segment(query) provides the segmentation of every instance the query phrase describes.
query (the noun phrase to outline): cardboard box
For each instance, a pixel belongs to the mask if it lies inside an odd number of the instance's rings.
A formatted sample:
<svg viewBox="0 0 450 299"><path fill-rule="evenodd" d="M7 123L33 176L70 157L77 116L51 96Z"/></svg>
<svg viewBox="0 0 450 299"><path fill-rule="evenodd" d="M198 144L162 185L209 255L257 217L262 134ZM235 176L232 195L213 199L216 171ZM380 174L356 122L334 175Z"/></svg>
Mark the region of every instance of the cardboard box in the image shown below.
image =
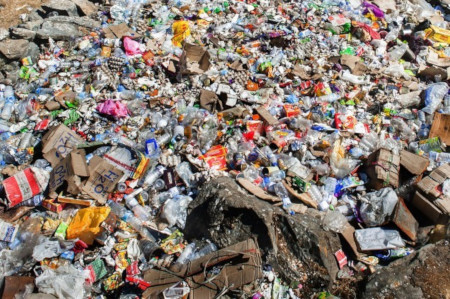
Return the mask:
<svg viewBox="0 0 450 299"><path fill-rule="evenodd" d="M249 239L212 253L191 262L180 269L176 270L171 268L170 271L155 268L148 270L144 273L144 279L152 285L144 292L142 298L157 298L158 294L180 281L186 281L191 289L189 298L212 298L226 286L235 289L252 282L262 277L262 268L261 254L254 239ZM211 281L207 281L209 276L205 277L204 273L215 266L224 265L220 273Z"/></svg>
<svg viewBox="0 0 450 299"><path fill-rule="evenodd" d="M410 173L415 175L419 175L426 171L427 168L429 164L429 159L426 158L415 154L405 150L402 150L400 154L400 165L410 172Z"/></svg>
<svg viewBox="0 0 450 299"><path fill-rule="evenodd" d="M201 108L205 109L211 112L214 112L218 110L221 111L223 110L223 105L216 93L208 90L202 89L200 95L200 104Z"/></svg>
<svg viewBox="0 0 450 299"><path fill-rule="evenodd" d="M201 74L205 72L209 69L210 65L210 60L209 62L210 57L209 52L202 47L202 46L190 44L185 44L183 48L183 53L180 60L182 74Z"/></svg>
<svg viewBox="0 0 450 299"><path fill-rule="evenodd" d="M445 213L432 202L425 197L420 191L416 191L412 201L413 206L417 208L419 211L436 224L447 224L449 219L449 213Z"/></svg>
<svg viewBox="0 0 450 299"><path fill-rule="evenodd" d="M365 170L370 179L369 186L377 190L386 187L391 186L396 189L399 185L400 157L399 155L395 155L390 151L386 149L379 149L379 150L371 154L365 164Z"/></svg>
<svg viewBox="0 0 450 299"><path fill-rule="evenodd" d="M15 299L17 294L17 297L22 297L21 294L25 292L26 288L27 285L31 285L34 289L35 284L34 283L34 277L22 276L7 276L6 278L5 276L4 287L2 297L4 299Z"/></svg>
<svg viewBox="0 0 450 299"><path fill-rule="evenodd" d="M68 186L67 191L74 195L81 193L82 183L82 179L83 179L89 176L89 169L86 163L85 152L84 150L75 150L70 153L54 167L51 173L49 183L49 188L50 192L53 192L65 182L67 182Z"/></svg>
<svg viewBox="0 0 450 299"><path fill-rule="evenodd" d="M42 149L43 157L51 163L52 167L54 167L69 154L76 145L83 142L83 139L74 132L64 125L62 123L61 125L51 128L44 136L42 140L43 147Z"/></svg>
<svg viewBox="0 0 450 299"><path fill-rule="evenodd" d="M93 161L89 161L95 163L94 167L89 166L90 176L86 183L82 188L82 191L86 193L103 205L106 202L109 193L112 192L117 184L122 178L124 176L124 172L112 165L102 158L98 157Z"/></svg>
<svg viewBox="0 0 450 299"><path fill-rule="evenodd" d="M416 220L407 207L404 202L402 198L398 198L398 202L394 214L393 221L402 232L406 235L413 241L417 241L417 234L419 226L418 222Z"/></svg>
<svg viewBox="0 0 450 299"><path fill-rule="evenodd" d="M257 108L256 109L257 112L263 120L269 125L274 126L278 125L279 123L278 119L277 119L268 112L264 107L261 106Z"/></svg>
<svg viewBox="0 0 450 299"><path fill-rule="evenodd" d="M429 138L438 137L439 137L441 141L448 145L450 145L450 115L435 112L434 117L430 131Z"/></svg>
<svg viewBox="0 0 450 299"><path fill-rule="evenodd" d="M434 200L442 195L442 191L438 188L446 179L450 178L450 164L444 164L434 170L426 177L421 180L417 185L418 190L425 196L431 200Z"/></svg>

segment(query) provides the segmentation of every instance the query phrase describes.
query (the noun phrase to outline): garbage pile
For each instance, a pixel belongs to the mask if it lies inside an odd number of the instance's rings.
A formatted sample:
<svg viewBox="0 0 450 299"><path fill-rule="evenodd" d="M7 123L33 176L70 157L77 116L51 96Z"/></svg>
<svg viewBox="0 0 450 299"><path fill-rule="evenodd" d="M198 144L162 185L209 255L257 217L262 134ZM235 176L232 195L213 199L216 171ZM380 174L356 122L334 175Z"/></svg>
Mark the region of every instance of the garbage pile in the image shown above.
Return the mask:
<svg viewBox="0 0 450 299"><path fill-rule="evenodd" d="M0 280L4 298L218 298L222 296L256 298L351 298L370 294L371 286L364 290L362 280L378 281L397 261L448 245L450 204L450 133L450 98L449 87L450 47L449 6L444 2L377 0L274 1L262 0L231 1L51 0L21 16L21 24L0 31L0 200ZM377 295L389 297L405 284L386 284L386 288ZM427 295L428 287L417 283L407 290ZM448 269L448 258L433 262L437 268Z"/></svg>

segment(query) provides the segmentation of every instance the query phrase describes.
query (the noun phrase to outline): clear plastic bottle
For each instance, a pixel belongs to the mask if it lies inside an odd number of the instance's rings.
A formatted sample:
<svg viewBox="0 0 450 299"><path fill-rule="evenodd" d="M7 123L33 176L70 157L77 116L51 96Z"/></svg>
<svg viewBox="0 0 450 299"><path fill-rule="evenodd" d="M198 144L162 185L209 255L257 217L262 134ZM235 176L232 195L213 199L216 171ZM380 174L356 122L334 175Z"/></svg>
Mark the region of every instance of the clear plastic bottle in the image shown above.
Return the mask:
<svg viewBox="0 0 450 299"><path fill-rule="evenodd" d="M197 253L196 251L192 257L192 260L195 260L202 257L207 255L213 252L217 251L217 246L212 242L197 251Z"/></svg>
<svg viewBox="0 0 450 299"><path fill-rule="evenodd" d="M151 217L149 213L146 211L144 207L139 204L135 197L131 197L127 195L125 195L126 204L133 212L136 217L142 221L147 222L145 221L149 221Z"/></svg>
<svg viewBox="0 0 450 299"><path fill-rule="evenodd" d="M192 260L192 256L194 255L195 247L196 249L196 245L193 241L192 243L188 244L178 258L176 262L176 264L181 264L181 265L185 264L189 261Z"/></svg>
<svg viewBox="0 0 450 299"><path fill-rule="evenodd" d="M322 202L323 196L318 186L314 184L313 183L308 191L309 196L310 195L312 199L318 203Z"/></svg>
<svg viewBox="0 0 450 299"><path fill-rule="evenodd" d="M168 191L164 192L161 193L156 196L155 204L159 205L164 204L167 200L176 196L180 194L180 188L176 186L171 188Z"/></svg>
<svg viewBox="0 0 450 299"><path fill-rule="evenodd" d="M9 120L11 118L15 103L16 103L16 99L15 97L13 88L10 86L6 86L4 91L5 103L1 114L1 118L5 120Z"/></svg>
<svg viewBox="0 0 450 299"><path fill-rule="evenodd" d="M289 197L289 195L287 191L282 182L279 182L274 185L274 190L277 196L282 199L283 204L283 208L286 210L289 210L292 205L292 203Z"/></svg>
<svg viewBox="0 0 450 299"><path fill-rule="evenodd" d="M118 216L118 217L132 226L142 237L150 240L154 242L156 242L155 238L152 236L150 232L146 229L141 220L134 216L132 212L128 210L123 206L109 199L107 203L110 208L111 208L111 212Z"/></svg>
<svg viewBox="0 0 450 299"><path fill-rule="evenodd" d="M164 166L158 165L154 170L147 172L147 173L143 179L142 182L142 187L144 190L148 190L152 186L155 181L161 177L166 169Z"/></svg>

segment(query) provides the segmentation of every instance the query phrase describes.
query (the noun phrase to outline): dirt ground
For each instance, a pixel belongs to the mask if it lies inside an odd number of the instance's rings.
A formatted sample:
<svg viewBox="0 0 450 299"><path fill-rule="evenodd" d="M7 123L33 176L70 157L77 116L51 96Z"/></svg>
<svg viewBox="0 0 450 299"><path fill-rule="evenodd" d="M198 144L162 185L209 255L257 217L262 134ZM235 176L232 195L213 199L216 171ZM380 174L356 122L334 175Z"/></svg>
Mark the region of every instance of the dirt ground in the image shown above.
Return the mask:
<svg viewBox="0 0 450 299"><path fill-rule="evenodd" d="M16 25L20 23L20 15L25 13L29 13L33 8L39 7L48 0L0 0L0 28L8 28L12 26Z"/></svg>

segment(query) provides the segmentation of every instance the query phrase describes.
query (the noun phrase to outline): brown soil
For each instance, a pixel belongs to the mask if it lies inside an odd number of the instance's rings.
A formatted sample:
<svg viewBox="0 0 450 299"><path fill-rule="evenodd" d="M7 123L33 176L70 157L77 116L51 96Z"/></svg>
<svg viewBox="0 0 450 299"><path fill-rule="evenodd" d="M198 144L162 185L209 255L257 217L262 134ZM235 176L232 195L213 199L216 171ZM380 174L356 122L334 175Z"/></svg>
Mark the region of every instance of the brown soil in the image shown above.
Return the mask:
<svg viewBox="0 0 450 299"><path fill-rule="evenodd" d="M49 0L0 0L0 28L8 28L12 26L16 25L20 23L20 15L25 13L29 13L33 8L37 8Z"/></svg>

